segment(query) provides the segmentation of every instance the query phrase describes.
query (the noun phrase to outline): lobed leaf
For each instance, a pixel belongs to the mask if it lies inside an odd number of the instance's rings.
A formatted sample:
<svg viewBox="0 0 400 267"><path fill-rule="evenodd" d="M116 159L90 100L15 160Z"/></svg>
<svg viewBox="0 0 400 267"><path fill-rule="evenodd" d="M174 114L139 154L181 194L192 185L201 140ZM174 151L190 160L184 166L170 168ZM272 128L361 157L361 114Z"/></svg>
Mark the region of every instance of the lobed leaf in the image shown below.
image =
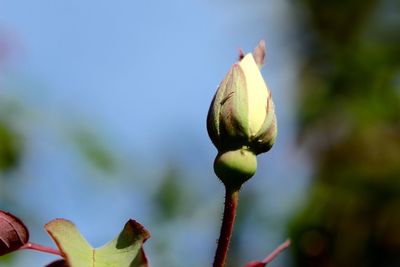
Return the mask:
<svg viewBox="0 0 400 267"><path fill-rule="evenodd" d="M73 223L67 220L61 219L57 219L46 224L45 228L57 245L63 256L70 267L148 267L148 262L143 250L143 244L150 236L149 232L142 226L134 220L129 220L120 234L114 240L99 248L95 249L87 242ZM62 265L53 265L56 266L64 266Z"/></svg>

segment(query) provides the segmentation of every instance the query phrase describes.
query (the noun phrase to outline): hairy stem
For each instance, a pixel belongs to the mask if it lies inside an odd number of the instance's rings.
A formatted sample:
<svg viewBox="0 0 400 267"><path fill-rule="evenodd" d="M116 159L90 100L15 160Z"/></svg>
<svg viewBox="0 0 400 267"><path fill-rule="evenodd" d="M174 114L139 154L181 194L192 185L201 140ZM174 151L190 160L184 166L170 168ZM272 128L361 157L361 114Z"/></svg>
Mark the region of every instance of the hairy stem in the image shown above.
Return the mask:
<svg viewBox="0 0 400 267"><path fill-rule="evenodd" d="M227 255L228 250L233 230L234 223L235 219L236 211L238 203L239 189L233 189L226 186L226 192L224 210L223 219L217 249L215 255L213 267L221 267L225 266Z"/></svg>
<svg viewBox="0 0 400 267"><path fill-rule="evenodd" d="M38 251L47 253L54 254L60 256L62 256L61 252L59 250L51 248L52 247L47 247L39 244L31 243L27 243L20 248L21 249L29 249Z"/></svg>

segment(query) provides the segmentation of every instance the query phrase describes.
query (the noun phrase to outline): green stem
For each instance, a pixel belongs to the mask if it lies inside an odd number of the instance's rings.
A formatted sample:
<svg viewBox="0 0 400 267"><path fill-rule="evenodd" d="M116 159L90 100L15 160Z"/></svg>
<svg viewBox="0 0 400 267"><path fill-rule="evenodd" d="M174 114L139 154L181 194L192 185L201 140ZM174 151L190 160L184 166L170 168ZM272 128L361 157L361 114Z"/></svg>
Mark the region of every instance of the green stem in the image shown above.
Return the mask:
<svg viewBox="0 0 400 267"><path fill-rule="evenodd" d="M215 256L214 261L213 267L224 267L226 262L228 250L233 230L234 223L236 214L237 204L238 206L239 189L234 189L226 187L225 201L223 219L217 248Z"/></svg>

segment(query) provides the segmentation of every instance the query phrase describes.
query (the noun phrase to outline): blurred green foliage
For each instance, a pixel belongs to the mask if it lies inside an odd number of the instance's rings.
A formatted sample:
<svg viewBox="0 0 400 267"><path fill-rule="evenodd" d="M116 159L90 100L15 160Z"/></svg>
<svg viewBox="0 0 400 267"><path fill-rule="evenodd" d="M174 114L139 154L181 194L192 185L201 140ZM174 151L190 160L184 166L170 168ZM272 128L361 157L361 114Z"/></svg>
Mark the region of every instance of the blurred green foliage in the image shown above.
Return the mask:
<svg viewBox="0 0 400 267"><path fill-rule="evenodd" d="M95 133L91 130L80 127L72 134L72 138L75 142L77 148L79 152L83 155L85 160L93 166L93 167L109 174L117 170L117 160L113 157L113 153L101 139L100 141L99 135Z"/></svg>
<svg viewBox="0 0 400 267"><path fill-rule="evenodd" d="M299 124L299 138L309 151L314 163L314 177L308 200L292 221L290 225L290 234L293 241L292 249L296 266L340 267L369 266L400 266L400 87L400 2L387 0L383 1L370 0L364 1L331 1L303 0L302 4L303 34L303 68L301 74L298 120Z"/></svg>
<svg viewBox="0 0 400 267"><path fill-rule="evenodd" d="M19 162L21 154L21 138L19 138L17 133L4 121L0 121L0 172L4 172L16 167Z"/></svg>
<svg viewBox="0 0 400 267"><path fill-rule="evenodd" d="M4 115L9 115L9 110L5 107L9 107L8 103L1 102L0 115L0 208L5 209L9 208L11 204L12 200L10 198L10 194L2 194L3 190L8 190L4 179L9 178L8 173L16 169L19 165L23 152L23 138L13 126L15 126L5 117L8 117ZM15 257L15 253L14 253L0 257L0 264L10 264Z"/></svg>
<svg viewBox="0 0 400 267"><path fill-rule="evenodd" d="M15 253L9 253L11 254L4 255L0 257L0 264L4 264L4 265L8 264L12 264L10 263L14 260L15 256Z"/></svg>
<svg viewBox="0 0 400 267"><path fill-rule="evenodd" d="M186 186L184 178L181 173L181 170L172 164L165 170L164 176L160 185L158 189L152 199L154 207L157 211L156 215L158 220L165 222L172 221L181 215L184 211L188 203L189 199L184 197L188 195L185 190L183 185Z"/></svg>
<svg viewBox="0 0 400 267"><path fill-rule="evenodd" d="M18 167L23 153L23 135L19 131L17 125L16 120L19 116L21 112L21 106L16 102L12 100L2 97L4 98L0 98L0 180L6 177L5 173L14 169Z"/></svg>

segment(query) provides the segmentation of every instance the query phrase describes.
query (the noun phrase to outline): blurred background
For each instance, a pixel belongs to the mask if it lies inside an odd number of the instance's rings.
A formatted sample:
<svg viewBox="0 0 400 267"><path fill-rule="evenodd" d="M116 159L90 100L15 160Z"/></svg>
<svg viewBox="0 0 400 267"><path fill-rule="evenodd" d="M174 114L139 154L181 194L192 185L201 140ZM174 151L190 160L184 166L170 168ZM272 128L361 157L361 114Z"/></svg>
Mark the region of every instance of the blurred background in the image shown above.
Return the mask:
<svg viewBox="0 0 400 267"><path fill-rule="evenodd" d="M289 236L293 242L292 247L268 266L373 267L400 267L400 2L395 0L319 1L315 0L189 1L80 1L36 1L0 0L0 209L11 211L25 221L31 232L31 241L53 246L42 226L51 219L62 217L73 221L93 246L100 246L114 237L129 218L135 218L153 234L144 247L152 266L181 267L185 266L202 267L211 265L220 226L224 189L213 173L212 166L216 151L206 135L205 120L209 105L217 86L237 58L239 47L250 52L260 39L265 39L267 46L266 64L262 72L274 98L279 126L279 135L273 150L259 157L258 173L242 190L236 227L229 256L229 267L238 267L250 260L261 259ZM24 250L0 258L0 266L44 266L56 257Z"/></svg>

